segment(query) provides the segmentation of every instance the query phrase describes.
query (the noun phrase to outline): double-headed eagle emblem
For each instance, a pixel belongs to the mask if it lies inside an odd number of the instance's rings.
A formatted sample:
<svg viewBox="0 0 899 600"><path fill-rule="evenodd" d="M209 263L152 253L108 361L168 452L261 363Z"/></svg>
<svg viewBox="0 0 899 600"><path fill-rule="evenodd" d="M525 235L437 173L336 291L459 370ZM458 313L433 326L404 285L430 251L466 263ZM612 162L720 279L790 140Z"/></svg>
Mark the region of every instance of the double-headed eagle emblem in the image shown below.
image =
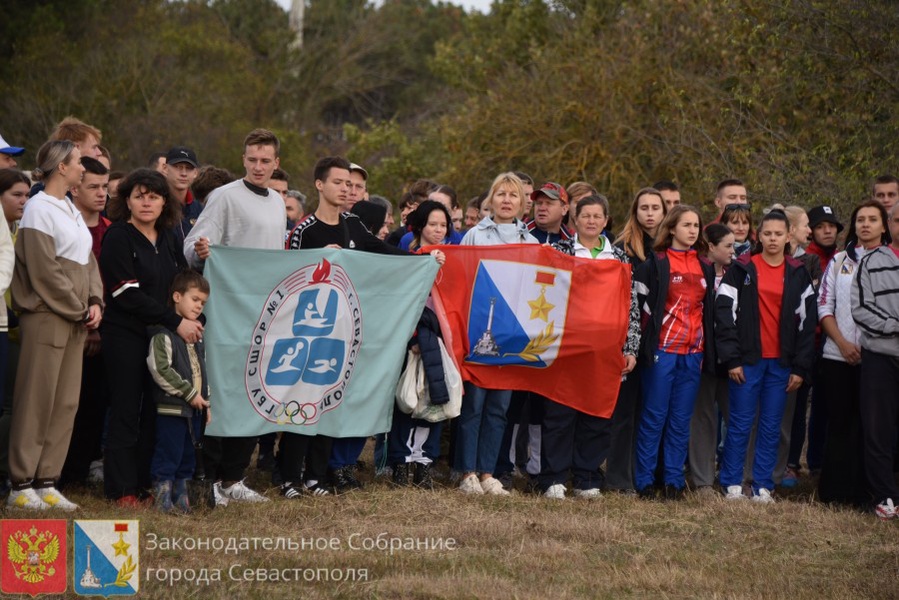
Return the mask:
<svg viewBox="0 0 899 600"><path fill-rule="evenodd" d="M60 554L60 542L58 536L49 531L39 532L33 525L27 535L24 531L19 531L9 537L7 550L10 561L20 567L13 567L16 577L30 583L37 583L55 574L56 570L52 565Z"/></svg>

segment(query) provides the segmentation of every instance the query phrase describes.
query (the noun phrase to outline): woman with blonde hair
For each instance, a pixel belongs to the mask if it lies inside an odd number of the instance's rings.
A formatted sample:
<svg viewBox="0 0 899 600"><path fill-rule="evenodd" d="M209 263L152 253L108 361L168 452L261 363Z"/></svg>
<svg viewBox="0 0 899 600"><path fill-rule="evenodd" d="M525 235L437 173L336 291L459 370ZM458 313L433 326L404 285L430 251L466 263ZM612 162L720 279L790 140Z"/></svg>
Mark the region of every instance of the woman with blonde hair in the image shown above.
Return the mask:
<svg viewBox="0 0 899 600"><path fill-rule="evenodd" d="M459 490L471 494L509 495L494 475L506 422L506 415L513 391L485 389L471 383L466 383L456 437L455 469L463 474ZM518 218L523 202L522 182L513 172L497 175L491 186L486 203L490 204L491 214L466 233L461 244L480 246L533 243L539 243L527 230L526 225Z"/></svg>
<svg viewBox="0 0 899 600"><path fill-rule="evenodd" d="M72 511L79 507L60 494L55 487L66 458L79 398L83 352L87 329L97 329L102 318L103 290L98 267L92 251L92 237L79 211L65 193L81 181L84 170L79 149L71 141L49 141L39 149L34 175L44 182L44 188L26 203L15 246L16 262L12 288L13 306L20 314L21 352L16 379L10 441L10 478L14 487L6 503L11 507L38 510L53 508Z"/></svg>

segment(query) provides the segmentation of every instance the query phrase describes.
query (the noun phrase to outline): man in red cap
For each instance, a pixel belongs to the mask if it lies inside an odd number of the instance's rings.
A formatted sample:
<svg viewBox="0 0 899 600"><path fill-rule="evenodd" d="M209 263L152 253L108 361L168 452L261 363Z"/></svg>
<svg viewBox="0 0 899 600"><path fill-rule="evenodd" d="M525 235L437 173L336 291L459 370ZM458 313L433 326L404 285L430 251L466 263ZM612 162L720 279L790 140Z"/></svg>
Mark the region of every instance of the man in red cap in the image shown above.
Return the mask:
<svg viewBox="0 0 899 600"><path fill-rule="evenodd" d="M568 195L564 187L554 182L547 182L538 189L532 192L530 196L534 204L534 219L528 223L528 231L542 243L553 243L572 238L571 234L562 223L568 213L569 205Z"/></svg>

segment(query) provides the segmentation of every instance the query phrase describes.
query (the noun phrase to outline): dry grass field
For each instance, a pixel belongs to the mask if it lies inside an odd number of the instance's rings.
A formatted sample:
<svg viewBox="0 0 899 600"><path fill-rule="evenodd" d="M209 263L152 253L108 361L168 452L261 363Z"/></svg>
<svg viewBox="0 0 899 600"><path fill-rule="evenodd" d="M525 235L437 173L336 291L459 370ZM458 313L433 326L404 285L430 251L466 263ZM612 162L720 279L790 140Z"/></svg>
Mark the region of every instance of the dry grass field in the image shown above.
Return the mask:
<svg viewBox="0 0 899 600"><path fill-rule="evenodd" d="M83 505L76 518L98 519L133 518L141 520L141 598L177 599L374 598L397 599L456 598L769 598L812 599L899 598L899 521L881 522L872 515L827 507L813 500L813 482L805 479L800 489L771 507L691 496L680 502L646 502L630 496L607 494L600 499L553 501L520 492L507 498L465 496L448 487L433 491L398 489L381 479L368 484L366 490L342 496L284 500L269 488L270 504L232 506L189 516L161 515L150 509L128 512L99 500L99 489L74 489L69 496ZM212 549L150 549L150 534L162 538L289 538L327 541L336 538L335 549L265 550L261 546L234 554ZM379 539L454 540L454 549L402 549L392 552L376 548ZM194 581L159 581L159 569L187 578L203 569L220 572L221 580L199 585ZM331 572L367 569L368 581L334 581ZM257 571L286 573L292 581L255 581ZM263 475L252 471L250 483L260 490L265 486ZM321 573L328 570L328 580L306 581L303 574Z"/></svg>

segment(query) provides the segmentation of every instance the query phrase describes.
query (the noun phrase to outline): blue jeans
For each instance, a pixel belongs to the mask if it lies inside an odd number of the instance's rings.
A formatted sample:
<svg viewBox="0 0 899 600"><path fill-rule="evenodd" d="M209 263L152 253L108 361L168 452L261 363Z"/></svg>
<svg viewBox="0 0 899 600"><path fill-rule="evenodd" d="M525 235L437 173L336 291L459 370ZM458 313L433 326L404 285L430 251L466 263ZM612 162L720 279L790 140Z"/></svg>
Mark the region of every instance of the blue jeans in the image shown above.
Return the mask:
<svg viewBox="0 0 899 600"><path fill-rule="evenodd" d="M196 455L192 439L201 440L201 419L198 413L189 418L163 415L156 415L156 434L154 450L151 466L151 474L153 481L171 481L181 479L188 479L193 477L196 463ZM193 439L189 427L194 429Z"/></svg>
<svg viewBox="0 0 899 600"><path fill-rule="evenodd" d="M351 437L347 438L335 438L332 444L328 467L333 470L349 466L356 464L362 452L367 441L367 437Z"/></svg>
<svg viewBox="0 0 899 600"><path fill-rule="evenodd" d="M660 444L664 444L664 483L680 489L685 487L684 469L689 441L690 423L699 387L703 354L673 354L658 350L654 356L654 362L641 368L643 408L638 426L636 445L635 484L637 490L641 490L653 484Z"/></svg>
<svg viewBox="0 0 899 600"><path fill-rule="evenodd" d="M774 490L773 473L777 460L781 425L786 405L790 369L779 364L779 359L761 359L756 365L743 365L745 384L738 384L731 380L729 386L730 415L722 463L719 476L722 487L742 484L744 466L750 433L757 413L758 423L752 474L754 493L761 488Z"/></svg>
<svg viewBox="0 0 899 600"><path fill-rule="evenodd" d="M506 414L512 395L512 390L487 390L470 383L466 383L457 430L455 468L463 473L475 472L493 474L497 464L500 447L506 423Z"/></svg>

